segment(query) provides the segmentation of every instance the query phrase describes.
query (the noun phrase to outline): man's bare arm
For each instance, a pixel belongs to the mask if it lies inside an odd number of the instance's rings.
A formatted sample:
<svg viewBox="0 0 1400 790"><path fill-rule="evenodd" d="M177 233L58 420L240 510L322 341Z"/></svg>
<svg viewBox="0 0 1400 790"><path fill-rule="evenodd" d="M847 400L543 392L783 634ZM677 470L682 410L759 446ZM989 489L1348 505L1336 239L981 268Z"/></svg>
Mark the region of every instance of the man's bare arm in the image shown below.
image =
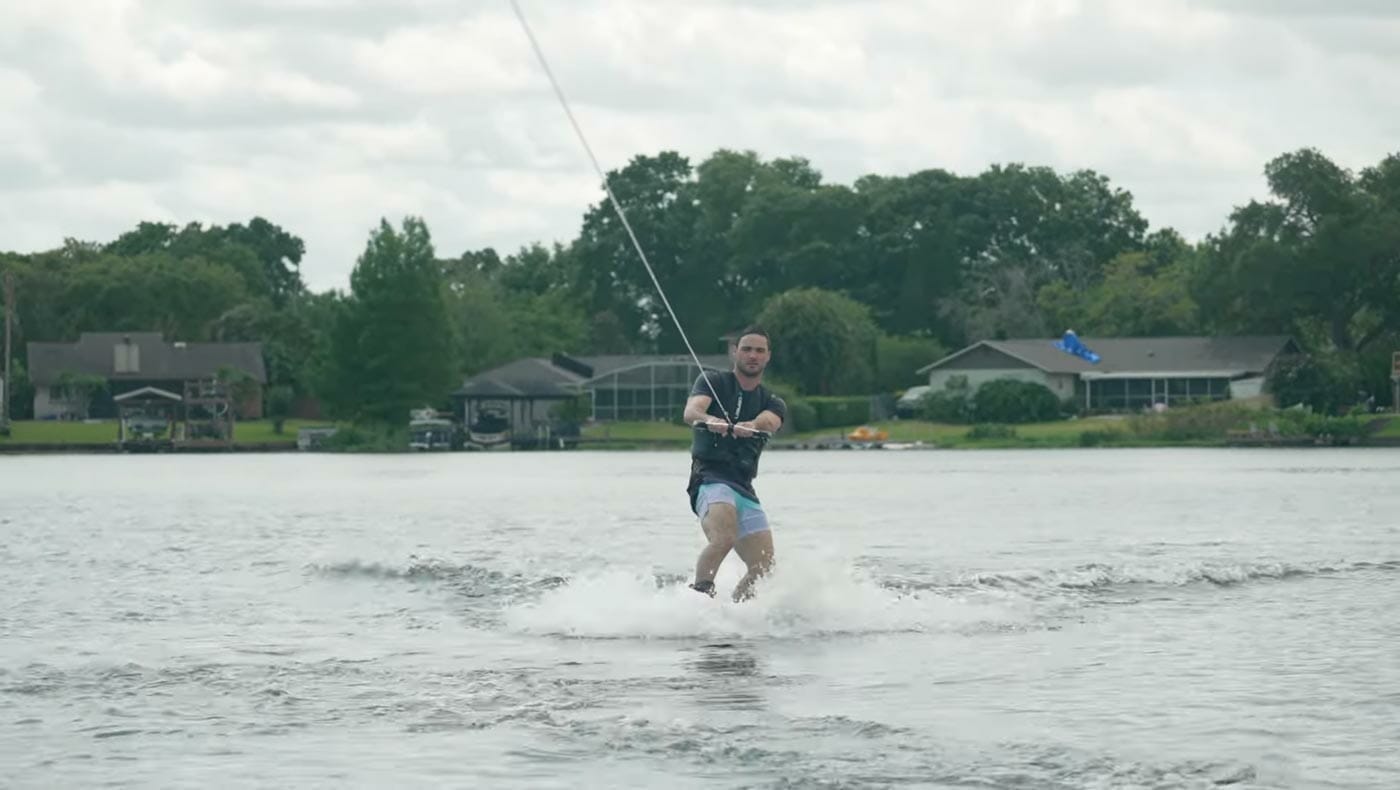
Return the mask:
<svg viewBox="0 0 1400 790"><path fill-rule="evenodd" d="M758 429L771 433L775 433L782 427L782 421L777 414L770 410L764 410L757 416L753 422Z"/></svg>
<svg viewBox="0 0 1400 790"><path fill-rule="evenodd" d="M688 398L683 413L683 421L688 425L693 425L699 421L707 421L712 418L706 413L713 399L708 395L693 395Z"/></svg>
<svg viewBox="0 0 1400 790"><path fill-rule="evenodd" d="M735 428L735 435L741 438L747 438L752 435L751 430L764 432L771 435L778 431L782 423L781 419L771 410L764 410L754 420L736 423Z"/></svg>

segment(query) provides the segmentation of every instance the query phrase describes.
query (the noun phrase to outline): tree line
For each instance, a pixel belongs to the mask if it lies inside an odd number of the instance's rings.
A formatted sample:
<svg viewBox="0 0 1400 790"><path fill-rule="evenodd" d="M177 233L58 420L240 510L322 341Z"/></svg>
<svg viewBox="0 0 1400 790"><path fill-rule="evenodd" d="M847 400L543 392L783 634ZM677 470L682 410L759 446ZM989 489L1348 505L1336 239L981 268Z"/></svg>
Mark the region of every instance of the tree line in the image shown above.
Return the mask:
<svg viewBox="0 0 1400 790"><path fill-rule="evenodd" d="M983 338L1058 335L1069 327L1086 336L1291 333L1311 354L1278 378L1321 408L1341 408L1363 394L1387 392L1390 351L1400 348L1400 153L1353 173L1311 148L1279 155L1264 166L1270 197L1238 204L1215 233L1192 243L1170 228L1151 230L1129 193L1099 173L1010 164L965 176L934 168L901 176L869 175L848 184L830 183L803 157L763 159L751 152L719 150L697 164L674 152L637 156L608 179L688 336L700 354L718 350L721 336L757 320L774 334L774 376L803 395L891 392L919 383L914 371L944 353ZM448 394L464 377L527 354L685 353L685 346L610 203L602 198L584 212L578 236L565 244L532 244L506 254L489 247L442 255L421 218L371 228L345 291L311 292L299 276L306 245L292 232L261 217L225 227L144 222L110 242L66 241L56 249L30 254L0 253L0 269L14 273L18 295L12 413L21 419L31 409L23 342L74 339L83 331L157 330L184 341L262 341L271 384L290 403L315 399L334 417L402 423L413 406L448 406Z"/></svg>

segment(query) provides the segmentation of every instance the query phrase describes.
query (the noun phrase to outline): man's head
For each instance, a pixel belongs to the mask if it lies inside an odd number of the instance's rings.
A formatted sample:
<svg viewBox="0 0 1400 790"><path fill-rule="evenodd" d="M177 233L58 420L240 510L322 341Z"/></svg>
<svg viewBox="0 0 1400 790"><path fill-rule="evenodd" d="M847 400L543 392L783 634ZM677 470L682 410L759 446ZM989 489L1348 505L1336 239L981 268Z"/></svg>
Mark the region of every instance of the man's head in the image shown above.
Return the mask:
<svg viewBox="0 0 1400 790"><path fill-rule="evenodd" d="M733 350L735 369L737 373L750 377L761 376L770 360L770 340L767 332L760 327L750 326L740 332L734 343Z"/></svg>

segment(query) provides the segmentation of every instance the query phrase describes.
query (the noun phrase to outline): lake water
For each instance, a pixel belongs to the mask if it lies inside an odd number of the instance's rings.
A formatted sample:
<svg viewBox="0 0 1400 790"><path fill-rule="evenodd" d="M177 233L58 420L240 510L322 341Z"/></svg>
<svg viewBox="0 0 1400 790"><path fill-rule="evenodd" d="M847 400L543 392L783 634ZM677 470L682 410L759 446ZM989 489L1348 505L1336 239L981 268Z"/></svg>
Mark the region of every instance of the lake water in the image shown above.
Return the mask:
<svg viewBox="0 0 1400 790"><path fill-rule="evenodd" d="M0 785L7 787L579 787L1400 788L1400 452L1389 450L1108 450L767 453L757 485L774 525L779 568L742 606L685 589L702 539L685 501L685 453L0 457ZM719 575L725 593L741 574L732 554Z"/></svg>

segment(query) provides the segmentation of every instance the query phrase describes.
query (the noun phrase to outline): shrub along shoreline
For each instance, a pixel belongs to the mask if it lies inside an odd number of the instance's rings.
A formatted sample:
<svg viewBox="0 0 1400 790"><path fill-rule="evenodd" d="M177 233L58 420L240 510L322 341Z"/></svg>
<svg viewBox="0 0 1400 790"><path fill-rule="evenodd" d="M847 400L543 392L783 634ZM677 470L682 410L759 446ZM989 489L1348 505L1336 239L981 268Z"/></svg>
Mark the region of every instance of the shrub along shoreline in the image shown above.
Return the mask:
<svg viewBox="0 0 1400 790"><path fill-rule="evenodd" d="M775 449L852 446L920 446L932 449L981 449L1114 447L1363 446L1400 446L1400 418L1393 414L1326 416L1299 409L1275 410L1229 401L1144 414L1104 415L1013 424L988 422L967 424L903 419L838 423L828 427L802 429L801 424L779 433L770 446ZM582 433L589 446L623 449L688 445L689 429L677 423L610 423L586 427ZM886 435L876 442L850 437L854 430L863 426Z"/></svg>
<svg viewBox="0 0 1400 790"><path fill-rule="evenodd" d="M893 446L935 449L982 449L1111 447L1348 446L1400 446L1400 416L1391 414L1328 416L1297 409L1279 410L1228 402L1172 409L1159 413L1094 416L1013 424L993 422L958 424L914 419L848 420L854 399L832 398L822 405L812 405L814 412L832 420L830 427L794 424L774 438L771 449ZM49 422L15 422L10 437L0 437L0 452L112 448L117 437L114 421L95 423ZM692 429L676 422L620 422L583 426L578 446L583 449L681 449L689 446ZM409 452L407 430L386 426L339 425L340 431L320 448L324 452ZM293 451L301 421L288 421L282 434L276 433L269 420L236 423L235 441L241 451ZM851 438L852 431L863 426L886 435L879 442Z"/></svg>

